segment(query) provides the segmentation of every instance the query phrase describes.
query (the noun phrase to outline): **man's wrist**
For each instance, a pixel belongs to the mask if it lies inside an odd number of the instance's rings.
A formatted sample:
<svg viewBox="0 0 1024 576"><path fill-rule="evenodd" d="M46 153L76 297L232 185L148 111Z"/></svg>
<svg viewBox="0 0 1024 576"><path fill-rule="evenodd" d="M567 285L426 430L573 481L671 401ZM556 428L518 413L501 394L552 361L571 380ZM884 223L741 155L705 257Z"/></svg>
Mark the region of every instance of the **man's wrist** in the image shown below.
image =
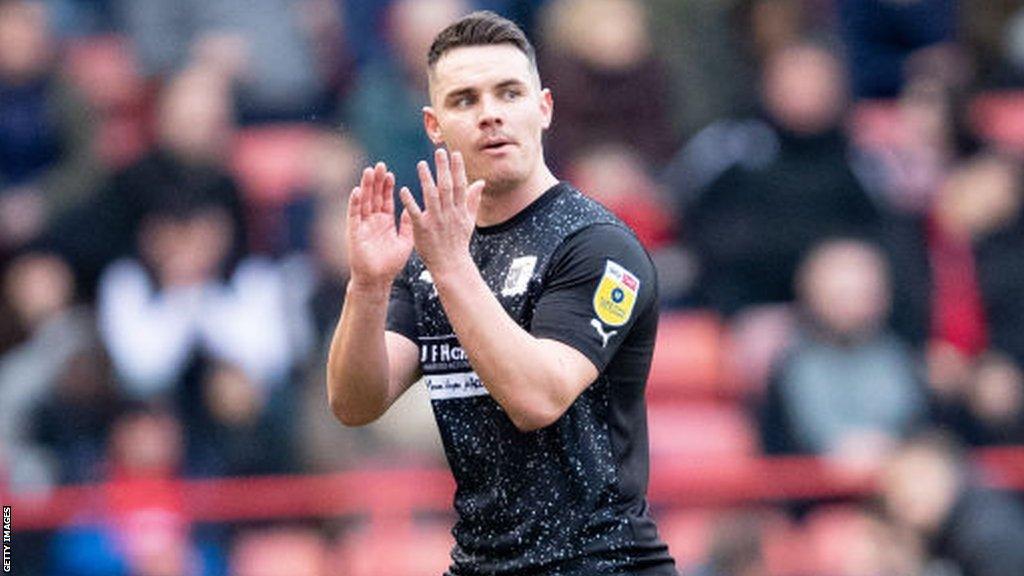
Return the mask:
<svg viewBox="0 0 1024 576"><path fill-rule="evenodd" d="M464 282L471 274L479 272L468 252L464 255L447 258L441 266L428 267L431 273L432 279L435 285L442 286L447 284Z"/></svg>
<svg viewBox="0 0 1024 576"><path fill-rule="evenodd" d="M346 291L346 297L353 297L362 298L371 301L387 301L390 296L392 281L390 280L381 281L377 280L370 280L353 277L349 280Z"/></svg>

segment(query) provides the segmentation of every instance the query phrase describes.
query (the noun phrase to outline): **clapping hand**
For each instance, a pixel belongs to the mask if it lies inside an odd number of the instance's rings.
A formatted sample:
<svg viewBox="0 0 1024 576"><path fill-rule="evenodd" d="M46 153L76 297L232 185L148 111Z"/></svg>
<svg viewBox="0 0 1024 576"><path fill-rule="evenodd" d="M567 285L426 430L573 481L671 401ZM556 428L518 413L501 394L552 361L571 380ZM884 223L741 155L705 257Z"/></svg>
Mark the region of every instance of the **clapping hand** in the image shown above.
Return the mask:
<svg viewBox="0 0 1024 576"><path fill-rule="evenodd" d="M400 225L396 227L394 196L395 178L383 162L379 162L373 167L364 169L359 186L353 189L349 199L347 226L349 261L353 283L365 286L388 286L409 258L413 245L413 231L408 215L403 215Z"/></svg>
<svg viewBox="0 0 1024 576"><path fill-rule="evenodd" d="M485 182L481 180L468 184L463 156L458 152L452 153L450 159L447 150L439 149L435 152L436 183L427 163L421 160L417 166L424 202L424 209L420 209L408 188L403 187L399 193L406 210L404 214L411 222L412 233L418 253L435 278L453 268L469 261L469 243L476 224L476 219Z"/></svg>

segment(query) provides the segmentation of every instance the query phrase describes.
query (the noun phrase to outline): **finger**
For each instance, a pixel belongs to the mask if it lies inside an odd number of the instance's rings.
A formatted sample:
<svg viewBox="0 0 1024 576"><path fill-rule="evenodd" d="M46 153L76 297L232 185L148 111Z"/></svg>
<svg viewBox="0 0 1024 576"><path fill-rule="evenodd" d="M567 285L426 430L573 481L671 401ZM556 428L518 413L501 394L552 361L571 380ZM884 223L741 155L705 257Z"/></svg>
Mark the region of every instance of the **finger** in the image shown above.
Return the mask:
<svg viewBox="0 0 1024 576"><path fill-rule="evenodd" d="M413 223L417 222L422 218L423 214L416 202L410 190L406 187L402 187L399 194L402 203L405 209L403 215L403 219L407 214Z"/></svg>
<svg viewBox="0 0 1024 576"><path fill-rule="evenodd" d="M386 214L394 214L394 172L388 172L387 176L384 180L384 203L383 207Z"/></svg>
<svg viewBox="0 0 1024 576"><path fill-rule="evenodd" d="M447 152L444 148L438 148L435 152L435 168L437 176L437 183L439 199L439 203L443 210L452 207L453 195L453 186L451 169Z"/></svg>
<svg viewBox="0 0 1024 576"><path fill-rule="evenodd" d="M363 218L369 217L371 213L371 208L370 204L367 200L369 196L373 194L374 172L373 168L366 168L363 172L360 187L360 192L358 196L359 202L359 209L360 213Z"/></svg>
<svg viewBox="0 0 1024 576"><path fill-rule="evenodd" d="M466 195L466 210L475 223L483 191L487 183L483 180L476 180L468 187Z"/></svg>
<svg viewBox="0 0 1024 576"><path fill-rule="evenodd" d="M374 178L373 193L371 197L371 208L374 213L380 212L383 205L383 190L385 183L387 171L386 166L383 162L378 162L374 169Z"/></svg>
<svg viewBox="0 0 1024 576"><path fill-rule="evenodd" d="M467 177L465 167L464 159L461 153L457 151L452 153L451 158L451 164L453 179L453 203L457 206L464 206L466 201L467 185Z"/></svg>
<svg viewBox="0 0 1024 576"><path fill-rule="evenodd" d="M400 220L398 231L398 236L405 238L411 238L413 233L413 224L409 209L405 209L402 213ZM403 190L407 190L404 187Z"/></svg>
<svg viewBox="0 0 1024 576"><path fill-rule="evenodd" d="M432 212L437 213L439 210L439 204L438 191L428 165L426 161L420 161L417 165L417 169L423 195L424 207L427 212Z"/></svg>
<svg viewBox="0 0 1024 576"><path fill-rule="evenodd" d="M391 171L386 173L382 195L382 210L387 214L394 214L394 198L395 176Z"/></svg>

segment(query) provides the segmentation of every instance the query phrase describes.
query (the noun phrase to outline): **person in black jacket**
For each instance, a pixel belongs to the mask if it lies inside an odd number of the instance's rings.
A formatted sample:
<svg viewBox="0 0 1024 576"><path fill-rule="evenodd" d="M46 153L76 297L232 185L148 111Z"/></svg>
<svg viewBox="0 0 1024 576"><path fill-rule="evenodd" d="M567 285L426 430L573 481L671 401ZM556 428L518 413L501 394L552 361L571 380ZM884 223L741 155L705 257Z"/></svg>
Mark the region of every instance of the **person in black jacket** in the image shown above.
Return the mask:
<svg viewBox="0 0 1024 576"><path fill-rule="evenodd" d="M854 173L846 140L839 128L845 97L843 74L838 59L825 48L810 43L787 47L769 59L764 73L762 95L766 116L762 119L717 122L697 135L677 157L669 171L680 177L671 183L681 204L684 222L683 231L698 256L700 271L696 289L698 302L730 315L746 305L793 300L793 274L808 248L832 236L873 236L881 216Z"/></svg>

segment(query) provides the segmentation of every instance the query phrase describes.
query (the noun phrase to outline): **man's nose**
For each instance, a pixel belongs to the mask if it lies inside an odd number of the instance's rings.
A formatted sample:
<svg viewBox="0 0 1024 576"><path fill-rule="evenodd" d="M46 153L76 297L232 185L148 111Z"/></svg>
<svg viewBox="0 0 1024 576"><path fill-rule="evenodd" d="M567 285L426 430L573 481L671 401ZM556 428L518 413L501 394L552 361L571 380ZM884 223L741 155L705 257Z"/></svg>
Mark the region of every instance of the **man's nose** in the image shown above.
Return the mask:
<svg viewBox="0 0 1024 576"><path fill-rule="evenodd" d="M500 104L495 97L486 94L481 100L480 112L478 120L480 127L499 126L503 125L503 117Z"/></svg>

